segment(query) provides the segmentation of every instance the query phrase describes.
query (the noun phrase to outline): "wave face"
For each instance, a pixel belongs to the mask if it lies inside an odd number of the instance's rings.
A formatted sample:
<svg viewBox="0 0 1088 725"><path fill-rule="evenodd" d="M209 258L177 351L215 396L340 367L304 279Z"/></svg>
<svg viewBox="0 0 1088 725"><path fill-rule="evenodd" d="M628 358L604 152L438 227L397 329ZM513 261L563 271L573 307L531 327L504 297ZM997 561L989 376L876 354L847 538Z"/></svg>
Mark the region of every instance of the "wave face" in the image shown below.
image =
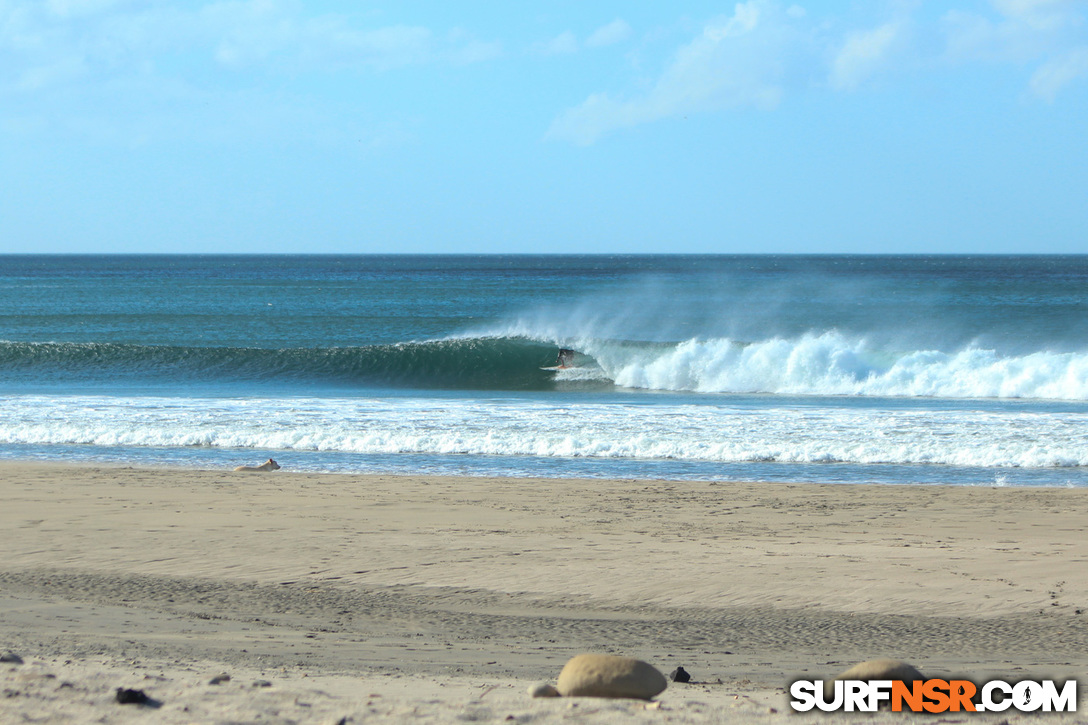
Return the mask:
<svg viewBox="0 0 1088 725"><path fill-rule="evenodd" d="M331 385L364 385L450 388L542 389L550 385L551 375L540 368L555 363L555 346L516 338L465 338L359 347L278 349L128 345L101 343L0 343L0 371L8 381L19 379L76 381L114 384L214 382L218 384L255 383L265 386L288 384Z"/></svg>
<svg viewBox="0 0 1088 725"><path fill-rule="evenodd" d="M552 341L518 335L469 337L362 347L279 349L122 345L102 343L0 343L0 373L9 384L21 379L110 384L193 383L322 386L367 386L440 389L545 390L575 386L710 394L715 393L832 396L1088 400L1088 353L1040 351L1023 355L1003 355L994 350L971 346L951 353L938 350L891 350L835 332L749 342L728 339L690 340L678 343L640 342L587 338ZM559 346L577 346L576 367L555 372L541 369L554 364Z"/></svg>
<svg viewBox="0 0 1088 725"><path fill-rule="evenodd" d="M0 385L10 390L139 385L243 384L258 392L285 386L481 390L647 390L689 393L880 397L1003 398L1080 401L1088 399L1088 257L465 257L40 257L0 257L0 341ZM579 351L578 368L548 374L561 346Z"/></svg>
<svg viewBox="0 0 1088 725"><path fill-rule="evenodd" d="M504 461L530 475L631 477L736 476L748 480L839 480L893 482L993 482L1007 470L1031 485L1088 484L1088 257L469 256L37 257L0 255L0 457L30 455L63 460L190 460L223 466L239 455L284 457L292 468L370 471L378 458L405 472L438 460L445 471L480 473ZM549 371L561 347L575 350L574 367Z"/></svg>

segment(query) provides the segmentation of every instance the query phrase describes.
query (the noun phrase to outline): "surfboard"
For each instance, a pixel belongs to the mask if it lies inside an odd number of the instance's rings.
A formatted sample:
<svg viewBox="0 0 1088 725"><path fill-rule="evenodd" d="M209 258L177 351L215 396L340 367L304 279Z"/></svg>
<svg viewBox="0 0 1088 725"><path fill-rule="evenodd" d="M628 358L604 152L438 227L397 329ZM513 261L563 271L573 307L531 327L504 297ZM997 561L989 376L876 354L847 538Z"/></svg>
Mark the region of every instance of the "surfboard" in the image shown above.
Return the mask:
<svg viewBox="0 0 1088 725"><path fill-rule="evenodd" d="M556 365L547 367L542 367L541 370L552 371L563 370L574 366L570 363L574 362L575 351L567 348L560 348L557 356Z"/></svg>

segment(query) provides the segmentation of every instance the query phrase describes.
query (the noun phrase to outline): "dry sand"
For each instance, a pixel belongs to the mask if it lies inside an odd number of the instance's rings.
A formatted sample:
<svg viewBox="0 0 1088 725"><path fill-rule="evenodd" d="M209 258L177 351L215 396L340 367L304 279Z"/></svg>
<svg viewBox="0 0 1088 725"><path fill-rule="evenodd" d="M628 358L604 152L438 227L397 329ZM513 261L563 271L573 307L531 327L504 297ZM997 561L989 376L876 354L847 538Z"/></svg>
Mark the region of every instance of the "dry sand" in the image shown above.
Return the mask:
<svg viewBox="0 0 1088 725"><path fill-rule="evenodd" d="M792 680L829 678L858 661L886 656L908 660L929 676L959 674L976 680L1083 677L1088 663L1088 490L894 486L549 480L244 473L0 463L0 651L21 655L23 664L0 664L1 722L589 722L829 722L846 716L791 714L785 689ZM665 673L683 665L696 683L671 685L654 703L582 699L532 700L526 688L555 678L566 659L586 651L643 658ZM925 722L1020 722L1034 717L1005 714L927 716ZM113 698L116 687L141 689L160 706L120 705ZM906 722L911 717L886 713L859 717L867 722ZM1047 715L1049 722L1087 722L1078 715Z"/></svg>

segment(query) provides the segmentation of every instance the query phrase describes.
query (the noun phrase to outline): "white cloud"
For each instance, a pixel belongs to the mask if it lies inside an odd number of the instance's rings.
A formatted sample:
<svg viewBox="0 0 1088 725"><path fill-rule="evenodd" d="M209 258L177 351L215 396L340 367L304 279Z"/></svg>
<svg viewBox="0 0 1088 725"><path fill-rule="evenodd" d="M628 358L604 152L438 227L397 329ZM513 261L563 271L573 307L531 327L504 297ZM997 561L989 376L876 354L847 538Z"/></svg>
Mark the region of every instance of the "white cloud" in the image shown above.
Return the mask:
<svg viewBox="0 0 1088 725"><path fill-rule="evenodd" d="M2 0L0 10L0 88L40 89L78 79L87 82L143 73L157 65L165 53L184 60L184 66L171 63L175 71L195 77L202 73L201 64L215 63L227 69L291 73L300 70L324 72L349 71L385 71L393 68L439 62L466 64L486 60L501 54L500 44L483 42L462 31L437 36L427 27L405 25L369 26L357 16L336 14L306 15L307 5L296 0L216 0L197 4L164 0Z"/></svg>
<svg viewBox="0 0 1088 725"><path fill-rule="evenodd" d="M21 91L34 91L57 84L75 81L87 74L88 68L86 61L80 54L72 54L56 58L50 62L35 65L24 70L14 82L14 87Z"/></svg>
<svg viewBox="0 0 1088 725"><path fill-rule="evenodd" d="M1068 19L1076 3L1069 0L991 0L991 3L997 11L1006 17L1040 30L1045 29L1051 29L1064 24Z"/></svg>
<svg viewBox="0 0 1088 725"><path fill-rule="evenodd" d="M704 36L714 41L720 41L732 36L740 36L752 32L759 23L760 13L760 3L753 1L743 3L736 3L734 15L721 25L710 25L704 28Z"/></svg>
<svg viewBox="0 0 1088 725"><path fill-rule="evenodd" d="M784 6L774 0L751 0L735 4L732 14L707 22L693 39L677 49L662 71L639 91L592 93L582 102L555 117L546 136L587 145L616 130L689 113L741 107L775 109L791 91L820 85L841 91L857 90L882 74L945 72L958 63L1001 62L1035 66L1028 91L1050 102L1077 80L1088 76L1088 44L1085 0L990 0L990 14L949 10L937 24L920 25L914 16L919 2L890 3L893 17L866 29L843 28L836 18L814 18L800 5Z"/></svg>
<svg viewBox="0 0 1088 725"><path fill-rule="evenodd" d="M488 42L480 40L471 32L463 28L453 28L446 34L445 43L447 48L446 55L451 62L457 65L468 65L491 60L503 56L503 46L501 42L495 41Z"/></svg>
<svg viewBox="0 0 1088 725"><path fill-rule="evenodd" d="M625 98L606 93L591 94L582 104L570 109L555 119L548 133L548 137L567 140L583 145L590 144L611 131L686 113L741 106L769 109L779 105L784 92L784 85L795 68L796 55L804 53L810 41L805 33L794 25L795 19L768 0L753 0L736 4L733 15L720 18L705 25L700 35L677 51L661 75L646 93Z"/></svg>
<svg viewBox="0 0 1088 725"><path fill-rule="evenodd" d="M632 30L629 24L621 19L617 19L594 31L585 41L585 45L591 48L609 46L626 40L631 34Z"/></svg>
<svg viewBox="0 0 1088 725"><path fill-rule="evenodd" d="M1027 62L1053 48L1063 27L1053 16L1044 21L1034 16L1008 15L995 20L979 14L950 10L942 19L948 58L957 62Z"/></svg>
<svg viewBox="0 0 1088 725"><path fill-rule="evenodd" d="M953 10L946 13L943 19L950 54L957 59L1009 60L1018 61L1053 50L1056 45L1064 45L1070 36L1083 29L1085 19L1080 9L1083 4L1067 0L992 0L992 4L999 17L993 20L984 15Z"/></svg>
<svg viewBox="0 0 1088 725"><path fill-rule="evenodd" d="M632 126L659 118L662 114L656 113L649 104L636 102L617 100L604 93L591 94L582 104L566 112L554 121L548 133L549 137L571 141L580 145L588 145L594 143L601 136L616 129Z"/></svg>
<svg viewBox="0 0 1088 725"><path fill-rule="evenodd" d="M431 59L434 53L432 32L427 28L414 26L392 26L369 30L355 29L338 20L317 19L304 23L298 49L298 56L307 67L322 69L349 68L370 68L382 70L424 63Z"/></svg>
<svg viewBox="0 0 1088 725"><path fill-rule="evenodd" d="M564 55L576 53L578 50L578 42L576 37L570 30L566 30L550 40L539 42L533 45L531 49L533 53L541 55Z"/></svg>
<svg viewBox="0 0 1088 725"><path fill-rule="evenodd" d="M467 65L489 61L503 56L503 44L495 40L491 42L469 39L452 45L447 54L450 61L458 65Z"/></svg>
<svg viewBox="0 0 1088 725"><path fill-rule="evenodd" d="M529 49L532 54L547 56L568 55L577 53L581 47L576 35L568 29L551 39L534 43ZM608 24L597 29L585 40L584 46L588 48L594 48L607 46L620 42L628 37L632 32L630 26L620 18Z"/></svg>
<svg viewBox="0 0 1088 725"><path fill-rule="evenodd" d="M224 145L238 142L336 143L364 152L410 139L413 122L399 109L372 110L332 87L277 82L301 74L372 74L406 66L474 64L501 55L500 44L486 42L457 27L439 34L426 27L374 22L373 14L311 14L309 3L287 0L0 0L0 126L39 138L77 138L82 143L124 146L138 143L165 144L181 138Z"/></svg>
<svg viewBox="0 0 1088 725"><path fill-rule="evenodd" d="M904 24L899 21L884 24L871 30L853 32L847 35L845 41L832 62L830 78L832 87L842 90L853 90L888 64L897 46L901 42L904 31Z"/></svg>
<svg viewBox="0 0 1088 725"><path fill-rule="evenodd" d="M118 7L125 4L130 4L133 0L46 0L44 5L51 14L60 18L78 18L98 14Z"/></svg>
<svg viewBox="0 0 1088 725"><path fill-rule="evenodd" d="M271 63L283 68L303 68L313 70L372 69L383 70L426 62L435 57L436 51L432 32L425 27L397 25L375 28L359 28L346 16L331 14L308 17L301 15L297 7L270 0L249 0L245 2L229 1L207 4L199 11L198 24L201 35L215 44L215 59L226 66L237 69Z"/></svg>
<svg viewBox="0 0 1088 725"><path fill-rule="evenodd" d="M1052 102L1069 83L1085 74L1085 29L1084 2L1075 0L990 0L997 17L952 10L946 13L942 19L947 59L959 63L981 62L1026 65L1038 64L1033 73L1028 89L1031 94L1041 99Z"/></svg>
<svg viewBox="0 0 1088 725"><path fill-rule="evenodd" d="M1049 102L1053 102L1061 90L1074 81L1083 77L1088 77L1088 46L1080 46L1040 66L1031 77L1029 84L1029 90L1036 96Z"/></svg>

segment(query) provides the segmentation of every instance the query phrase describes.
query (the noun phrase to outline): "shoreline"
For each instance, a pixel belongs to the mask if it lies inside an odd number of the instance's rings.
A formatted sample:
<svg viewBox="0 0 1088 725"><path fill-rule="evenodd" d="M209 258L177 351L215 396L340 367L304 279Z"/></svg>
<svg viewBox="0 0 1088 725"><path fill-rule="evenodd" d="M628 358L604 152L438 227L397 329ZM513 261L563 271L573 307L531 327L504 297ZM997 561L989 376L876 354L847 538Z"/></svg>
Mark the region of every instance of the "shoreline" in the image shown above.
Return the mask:
<svg viewBox="0 0 1088 725"><path fill-rule="evenodd" d="M5 533L0 578L0 650L16 652L26 664L0 666L0 679L14 692L4 706L65 713L123 723L140 712L108 704L109 687L143 687L163 702L163 722L185 722L183 706L214 721L297 709L302 722L335 722L339 711L360 721L370 707L406 722L525 717L601 722L663 717L640 703L597 701L552 702L528 699L526 685L555 678L567 658L586 650L640 657L664 672L683 665L698 685L670 685L657 704L676 722L737 721L827 722L827 716L790 714L782 689L795 677L830 678L858 661L882 657L906 659L928 675L954 674L980 678L1073 678L1088 670L1088 585L1079 574L1088 558L1082 527L1088 513L1088 489L517 479L330 474L269 473L1 462L0 529ZM231 687L209 687L207 680L223 670L232 673Z"/></svg>

